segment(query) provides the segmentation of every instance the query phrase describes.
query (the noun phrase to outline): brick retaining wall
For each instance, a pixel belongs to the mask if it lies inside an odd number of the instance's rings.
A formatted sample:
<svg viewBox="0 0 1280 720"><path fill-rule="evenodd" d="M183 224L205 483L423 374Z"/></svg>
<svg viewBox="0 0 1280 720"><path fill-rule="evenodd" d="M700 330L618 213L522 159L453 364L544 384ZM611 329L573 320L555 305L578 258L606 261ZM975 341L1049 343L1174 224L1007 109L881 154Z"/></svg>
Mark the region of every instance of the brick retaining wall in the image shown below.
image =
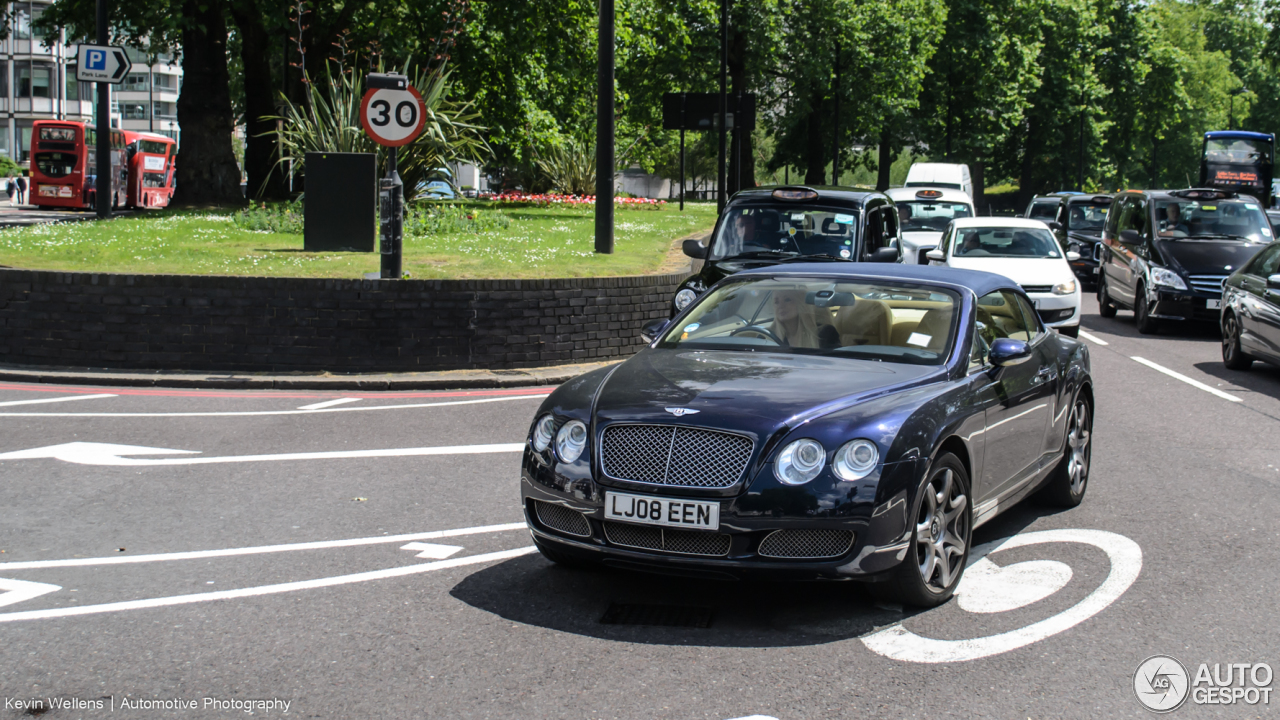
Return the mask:
<svg viewBox="0 0 1280 720"><path fill-rule="evenodd" d="M638 331L648 320L667 316L674 291L688 273L628 277L531 280L335 280L81 273L0 269L0 363L136 369L265 371L425 371L480 368L511 369L626 357L643 346Z"/></svg>

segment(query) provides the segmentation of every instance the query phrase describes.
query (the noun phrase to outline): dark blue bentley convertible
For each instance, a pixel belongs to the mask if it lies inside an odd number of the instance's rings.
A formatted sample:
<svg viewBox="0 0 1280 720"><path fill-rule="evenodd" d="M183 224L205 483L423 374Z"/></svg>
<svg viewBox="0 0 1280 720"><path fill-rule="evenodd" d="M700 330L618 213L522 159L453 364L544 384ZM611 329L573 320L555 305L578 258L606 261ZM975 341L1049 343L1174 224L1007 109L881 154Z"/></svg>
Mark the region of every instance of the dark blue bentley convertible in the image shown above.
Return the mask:
<svg viewBox="0 0 1280 720"><path fill-rule="evenodd" d="M650 326L651 345L625 362L580 376L549 395L534 420L523 457L521 491L527 521L540 552L557 563L730 579L748 576L874 581L885 594L910 604L930 607L949 599L964 572L973 529L1035 491L1058 506L1077 506L1087 489L1094 400L1087 347L1044 327L1020 287L999 275L929 266L802 264L743 271L720 282L667 325Z"/></svg>

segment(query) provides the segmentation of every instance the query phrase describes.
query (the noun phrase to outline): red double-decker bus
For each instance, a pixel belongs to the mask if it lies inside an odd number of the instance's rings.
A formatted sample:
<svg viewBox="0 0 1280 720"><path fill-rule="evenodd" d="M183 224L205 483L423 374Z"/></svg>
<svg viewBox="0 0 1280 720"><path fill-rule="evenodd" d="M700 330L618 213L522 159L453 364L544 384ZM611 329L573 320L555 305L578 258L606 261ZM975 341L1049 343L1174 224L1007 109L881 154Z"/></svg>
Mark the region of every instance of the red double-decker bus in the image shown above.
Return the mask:
<svg viewBox="0 0 1280 720"><path fill-rule="evenodd" d="M96 129L84 123L65 121L39 120L33 123L30 202L39 207L84 209L96 207ZM111 135L112 207L155 208L167 206L173 195L174 185L175 144L171 138L152 133L113 129Z"/></svg>

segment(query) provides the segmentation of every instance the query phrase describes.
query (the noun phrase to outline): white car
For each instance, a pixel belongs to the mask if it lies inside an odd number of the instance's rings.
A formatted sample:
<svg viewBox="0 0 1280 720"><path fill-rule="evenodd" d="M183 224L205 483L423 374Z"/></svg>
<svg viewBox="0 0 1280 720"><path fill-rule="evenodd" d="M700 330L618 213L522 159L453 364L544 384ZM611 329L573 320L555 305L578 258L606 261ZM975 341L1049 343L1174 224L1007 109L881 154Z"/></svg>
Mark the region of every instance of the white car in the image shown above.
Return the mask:
<svg viewBox="0 0 1280 720"><path fill-rule="evenodd" d="M943 232L952 220L976 215L971 197L963 191L946 188L921 188L911 187L890 189L885 192L894 201L899 217L899 240L902 251L901 262L905 264L929 264L925 256L928 251L938 247Z"/></svg>
<svg viewBox="0 0 1280 720"><path fill-rule="evenodd" d="M946 229L940 248L927 253L929 264L984 271L1003 275L1020 285L1033 302L1043 323L1070 337L1078 336L1080 320L1081 292L1068 261L1079 258L1075 252L1063 252L1054 236L1042 221L1020 218L983 217L956 219Z"/></svg>

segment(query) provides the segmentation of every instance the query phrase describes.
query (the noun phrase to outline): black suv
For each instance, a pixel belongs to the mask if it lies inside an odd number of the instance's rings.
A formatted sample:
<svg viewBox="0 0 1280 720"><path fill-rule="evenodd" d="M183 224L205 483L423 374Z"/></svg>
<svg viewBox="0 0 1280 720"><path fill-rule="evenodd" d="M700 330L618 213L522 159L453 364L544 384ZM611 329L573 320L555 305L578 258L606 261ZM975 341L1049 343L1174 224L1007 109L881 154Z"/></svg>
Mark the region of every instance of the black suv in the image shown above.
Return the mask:
<svg viewBox="0 0 1280 720"><path fill-rule="evenodd" d="M1079 259L1069 263L1074 273L1083 286L1091 288L1097 286L1101 236L1107 213L1112 203L1112 197L1108 195L1088 195L1077 193L1055 193L1035 197L1027 207L1025 217L1044 221L1054 233L1064 253L1072 251L1080 255Z"/></svg>
<svg viewBox="0 0 1280 720"><path fill-rule="evenodd" d="M1114 317L1118 307L1133 309L1138 331L1145 334L1158 332L1161 320L1219 321L1223 281L1272 241L1272 228L1257 199L1211 188L1169 191L1129 191L1116 195L1103 232L1098 300L1102 317Z"/></svg>
<svg viewBox="0 0 1280 720"><path fill-rule="evenodd" d="M753 188L741 191L730 198L718 221L709 246L703 246L695 240L686 240L683 249L687 256L705 261L700 271L684 281L673 298L671 312L673 317L714 284L726 276L748 269L783 263L824 261L843 262L896 262L900 260L898 215L892 199L882 193L827 187L782 186Z"/></svg>

